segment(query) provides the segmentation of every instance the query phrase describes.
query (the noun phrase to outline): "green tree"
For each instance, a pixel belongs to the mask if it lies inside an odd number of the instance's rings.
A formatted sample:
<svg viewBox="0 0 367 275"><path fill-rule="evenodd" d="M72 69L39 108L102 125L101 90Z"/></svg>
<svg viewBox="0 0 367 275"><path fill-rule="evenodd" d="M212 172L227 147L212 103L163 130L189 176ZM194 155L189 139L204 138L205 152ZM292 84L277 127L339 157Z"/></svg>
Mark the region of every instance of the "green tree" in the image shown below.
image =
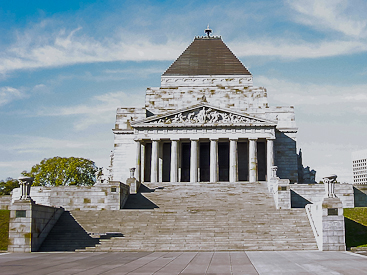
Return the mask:
<svg viewBox="0 0 367 275"><path fill-rule="evenodd" d="M33 166L30 172L23 171L22 174L25 176L33 177L34 179L33 185L50 186L65 186L70 185L85 186L89 186L94 185L95 181L95 174L98 170L93 161L87 159L71 157L67 158L59 157L53 157L55 158L44 159L38 164Z"/></svg>
<svg viewBox="0 0 367 275"><path fill-rule="evenodd" d="M5 181L3 180L0 181L0 195L10 195L10 192L15 188L19 187L19 183L17 179L15 179L8 177Z"/></svg>

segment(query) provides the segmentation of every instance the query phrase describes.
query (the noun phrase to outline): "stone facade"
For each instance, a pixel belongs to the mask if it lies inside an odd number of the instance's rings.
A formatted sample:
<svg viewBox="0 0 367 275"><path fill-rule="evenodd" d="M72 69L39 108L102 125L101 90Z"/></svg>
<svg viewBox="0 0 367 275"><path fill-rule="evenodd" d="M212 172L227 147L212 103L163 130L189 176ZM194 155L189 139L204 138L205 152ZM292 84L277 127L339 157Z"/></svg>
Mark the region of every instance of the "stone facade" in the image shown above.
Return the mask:
<svg viewBox="0 0 367 275"><path fill-rule="evenodd" d="M229 182L246 181L269 181L271 166L278 165L278 176L282 179L289 179L291 183L298 182L298 172L296 146L296 128L294 107L269 107L266 88L253 86L253 78L251 74L226 46L219 37L197 37L178 59L161 76L161 87L146 89L145 107L125 108L118 108L114 131L114 149L112 163L112 178L116 181L126 182L129 177L129 168L136 168L136 179L140 182L208 182L225 181Z"/></svg>

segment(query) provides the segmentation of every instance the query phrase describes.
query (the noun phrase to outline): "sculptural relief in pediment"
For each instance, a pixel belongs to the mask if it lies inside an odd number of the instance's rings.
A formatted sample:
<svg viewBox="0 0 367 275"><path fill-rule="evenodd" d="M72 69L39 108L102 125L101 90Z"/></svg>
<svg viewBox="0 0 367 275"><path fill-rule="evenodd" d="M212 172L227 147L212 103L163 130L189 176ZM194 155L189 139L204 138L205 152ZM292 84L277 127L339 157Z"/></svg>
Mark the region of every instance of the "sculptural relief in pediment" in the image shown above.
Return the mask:
<svg viewBox="0 0 367 275"><path fill-rule="evenodd" d="M266 122L263 120L243 115L227 112L210 107L206 106L173 114L147 121L144 123L155 124L165 124L163 125L172 124L185 124L183 125L198 124L202 125L205 124L263 124Z"/></svg>

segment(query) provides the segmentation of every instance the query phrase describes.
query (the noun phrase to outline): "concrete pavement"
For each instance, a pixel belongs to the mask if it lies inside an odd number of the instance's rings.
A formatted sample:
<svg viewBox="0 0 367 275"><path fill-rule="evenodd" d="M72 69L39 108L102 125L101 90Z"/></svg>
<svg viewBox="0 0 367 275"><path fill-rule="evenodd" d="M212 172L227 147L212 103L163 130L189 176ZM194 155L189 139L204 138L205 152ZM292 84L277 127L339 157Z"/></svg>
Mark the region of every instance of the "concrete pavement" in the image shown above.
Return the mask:
<svg viewBox="0 0 367 275"><path fill-rule="evenodd" d="M20 274L36 275L49 274L86 274L90 275L99 274L138 274L142 275L155 274L159 275L190 274L218 274L222 275L255 274L293 274L329 274L367 274L367 257L349 252L292 251L227 251L223 252L108 252L32 253L17 254L6 253L0 254L0 271L1 275Z"/></svg>

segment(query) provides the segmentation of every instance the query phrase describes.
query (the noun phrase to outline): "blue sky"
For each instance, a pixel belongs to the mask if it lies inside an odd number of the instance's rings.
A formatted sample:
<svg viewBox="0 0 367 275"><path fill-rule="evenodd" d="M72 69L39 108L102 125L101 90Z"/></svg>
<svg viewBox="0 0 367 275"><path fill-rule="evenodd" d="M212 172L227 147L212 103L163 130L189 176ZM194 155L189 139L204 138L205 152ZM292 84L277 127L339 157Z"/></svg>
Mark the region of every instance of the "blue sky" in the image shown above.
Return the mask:
<svg viewBox="0 0 367 275"><path fill-rule="evenodd" d="M267 88L270 106L295 106L298 128L298 148L302 148L305 164L316 170L318 179L331 173L336 173L341 181L351 181L351 151L366 149L367 130L365 126L367 119L367 3L361 0L225 1L22 1L13 0L0 3L0 158L0 179L19 176L21 171L29 169L44 158L56 156L73 156L91 158L99 166L108 166L110 152L113 148L113 135L111 130L114 126L116 108L124 106L143 106L146 87L160 86L160 76L191 42L196 35L203 35L208 22L216 35L221 35L224 41L235 54L249 69L254 77L254 85Z"/></svg>

